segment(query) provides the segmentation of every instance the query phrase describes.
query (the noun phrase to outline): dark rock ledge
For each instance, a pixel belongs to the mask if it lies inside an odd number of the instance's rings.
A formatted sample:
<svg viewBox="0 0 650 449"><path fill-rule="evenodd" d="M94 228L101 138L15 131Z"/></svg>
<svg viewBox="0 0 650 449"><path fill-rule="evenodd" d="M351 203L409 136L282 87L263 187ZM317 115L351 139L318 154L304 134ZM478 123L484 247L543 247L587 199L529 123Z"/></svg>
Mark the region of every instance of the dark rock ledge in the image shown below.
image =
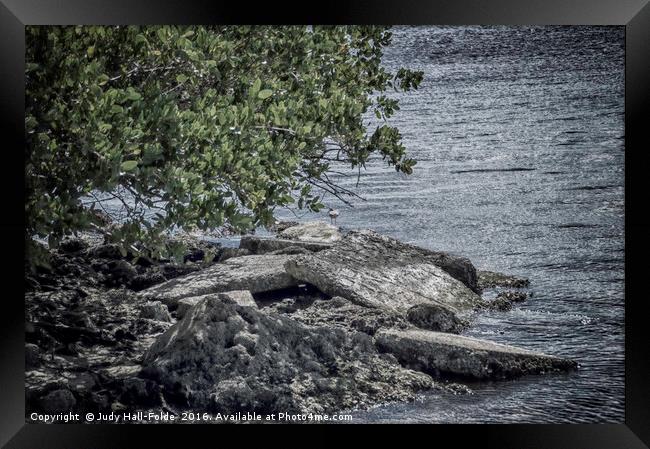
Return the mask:
<svg viewBox="0 0 650 449"><path fill-rule="evenodd" d="M111 411L151 409L177 411L190 408L214 412L330 412L362 408L381 403L413 400L422 390L439 389L455 394L468 389L455 381L511 378L523 375L576 369L575 361L458 335L471 324L472 317L486 308L507 310L526 297L527 280L490 272L478 272L468 259L412 246L368 230L347 232L323 223L281 226L280 239L243 238L239 252L195 246L182 266L163 261L137 260L101 245L70 242L56 255L52 271L26 275L27 346L26 351L27 411ZM202 261L201 250L217 252L212 262ZM489 301L479 295L484 288L497 297Z"/></svg>

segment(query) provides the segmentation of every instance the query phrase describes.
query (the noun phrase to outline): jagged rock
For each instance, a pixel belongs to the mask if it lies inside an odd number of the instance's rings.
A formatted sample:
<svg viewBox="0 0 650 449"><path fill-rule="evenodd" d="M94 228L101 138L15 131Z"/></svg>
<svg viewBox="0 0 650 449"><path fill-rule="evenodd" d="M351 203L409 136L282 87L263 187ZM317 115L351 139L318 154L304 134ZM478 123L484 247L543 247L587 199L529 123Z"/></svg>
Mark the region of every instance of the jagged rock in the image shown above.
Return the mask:
<svg viewBox="0 0 650 449"><path fill-rule="evenodd" d="M457 332L467 324L459 315L478 307L481 302L480 297L462 283L447 273L435 263L440 260L439 255L370 231L351 232L331 248L312 255L296 256L285 263L286 270L296 279L312 284L330 296L341 296L359 305L367 307L391 310L409 318L413 324L434 330Z"/></svg>
<svg viewBox="0 0 650 449"><path fill-rule="evenodd" d="M257 308L257 304L249 290L237 290L236 291L232 291L215 294L209 294L193 297L184 298L178 301L176 312L176 316L178 319L182 319L192 307L205 298L212 296L232 301L241 306L253 307Z"/></svg>
<svg viewBox="0 0 650 449"><path fill-rule="evenodd" d="M171 317L168 308L163 304L159 301L151 301L144 304L141 308L141 315L143 318L152 319L158 321L167 322L171 322Z"/></svg>
<svg viewBox="0 0 650 449"><path fill-rule="evenodd" d="M512 302L521 302L525 301L528 295L524 292L514 291L505 291L507 292L502 292L498 293L497 298L497 299L501 299L506 300Z"/></svg>
<svg viewBox="0 0 650 449"><path fill-rule="evenodd" d="M249 250L251 254L264 254L277 251L285 250L292 247L299 247L311 252L315 252L330 248L331 244L328 243L312 242L296 240L268 238L262 238L254 236L245 236L241 238L240 244L240 248Z"/></svg>
<svg viewBox="0 0 650 449"><path fill-rule="evenodd" d="M528 279L496 272L488 271L478 271L478 286L482 289L498 287L524 288L529 286L529 281Z"/></svg>
<svg viewBox="0 0 650 449"><path fill-rule="evenodd" d="M166 400L181 406L226 413L244 410L261 413L288 412L332 412L388 401L413 399L415 392L437 386L428 375L406 369L380 355L374 347L371 337L362 333L351 333L339 328L306 326L283 315L262 312L252 307L243 307L227 299L209 296L197 303L184 318L159 337L145 354L141 376L155 380L164 387Z"/></svg>
<svg viewBox="0 0 650 449"><path fill-rule="evenodd" d="M232 258L223 263L215 264L196 272L164 282L141 292L142 297L153 300L159 300L174 309L178 301L183 298L204 295L210 293L219 293L234 290L248 290L253 293L275 290L298 285L297 281L284 270L284 263L296 256L279 255L253 255L242 257Z"/></svg>
<svg viewBox="0 0 650 449"><path fill-rule="evenodd" d="M310 222L290 227L280 232L279 237L283 239L314 242L331 243L339 241L342 237L342 235L338 227L319 221L314 222Z"/></svg>
<svg viewBox="0 0 650 449"><path fill-rule="evenodd" d="M376 337L376 343L379 349L395 355L399 361L409 368L416 369L437 376L442 374L480 379L501 379L515 377L526 374L553 371L566 371L578 367L574 361L479 339L444 333L418 330L381 330Z"/></svg>

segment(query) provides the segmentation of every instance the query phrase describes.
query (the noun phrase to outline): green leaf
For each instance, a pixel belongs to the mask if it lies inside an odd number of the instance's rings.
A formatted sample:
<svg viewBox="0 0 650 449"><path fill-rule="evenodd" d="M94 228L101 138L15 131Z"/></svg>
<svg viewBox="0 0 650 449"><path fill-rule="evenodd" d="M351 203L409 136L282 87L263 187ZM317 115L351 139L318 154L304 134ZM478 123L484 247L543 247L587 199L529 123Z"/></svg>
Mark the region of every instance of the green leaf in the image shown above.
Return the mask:
<svg viewBox="0 0 650 449"><path fill-rule="evenodd" d="M129 100L133 100L134 101L139 100L143 97L140 94L131 88L128 89L126 98Z"/></svg>
<svg viewBox="0 0 650 449"><path fill-rule="evenodd" d="M129 172L133 170L138 166L138 162L136 161L126 161L122 163L121 166L122 171Z"/></svg>
<svg viewBox="0 0 650 449"><path fill-rule="evenodd" d="M273 94L273 91L269 89L265 89L260 91L259 90L258 97L260 99L265 99L269 97Z"/></svg>
<svg viewBox="0 0 650 449"><path fill-rule="evenodd" d="M186 83L184 82L188 80L188 77L184 74L180 74L176 76L176 78L177 82L181 84Z"/></svg>

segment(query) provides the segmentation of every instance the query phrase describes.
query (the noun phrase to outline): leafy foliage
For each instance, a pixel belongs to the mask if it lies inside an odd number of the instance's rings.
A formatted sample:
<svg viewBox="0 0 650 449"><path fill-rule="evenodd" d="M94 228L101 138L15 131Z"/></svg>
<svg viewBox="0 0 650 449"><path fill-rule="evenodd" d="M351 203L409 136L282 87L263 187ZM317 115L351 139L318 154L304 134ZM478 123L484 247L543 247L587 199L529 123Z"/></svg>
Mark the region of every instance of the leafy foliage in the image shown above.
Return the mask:
<svg viewBox="0 0 650 449"><path fill-rule="evenodd" d="M328 180L332 162L341 161L361 170L373 152L403 173L411 173L415 161L406 157L398 130L385 124L369 132L362 122L362 115L369 110L385 121L399 106L385 95L386 89L408 90L417 88L423 73L402 69L390 74L380 64L383 48L390 43L391 33L383 27L262 27L102 26L32 27L26 27L26 240L39 235L55 246L64 235L100 224L94 210L108 198L120 199L128 210L128 218L110 231L109 239L126 247L140 241L151 241L163 231L177 226L205 230L227 225L239 230L272 223L274 208L293 203L316 212L322 208L323 191L340 197L349 192Z"/></svg>

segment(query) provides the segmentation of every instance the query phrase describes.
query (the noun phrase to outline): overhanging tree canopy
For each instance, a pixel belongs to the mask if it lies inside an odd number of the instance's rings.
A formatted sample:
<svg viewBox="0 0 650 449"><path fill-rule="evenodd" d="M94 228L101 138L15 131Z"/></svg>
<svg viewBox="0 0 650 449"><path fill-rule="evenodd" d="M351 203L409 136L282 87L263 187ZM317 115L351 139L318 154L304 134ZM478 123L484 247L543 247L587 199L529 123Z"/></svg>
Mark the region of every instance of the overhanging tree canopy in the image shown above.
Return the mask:
<svg viewBox="0 0 650 449"><path fill-rule="evenodd" d="M348 193L329 179L332 161L344 161L353 169L361 169L373 152L380 155L397 170L409 174L415 162L407 157L398 130L386 124L368 131L361 120L367 110L386 120L399 106L384 94L387 89L409 90L417 87L423 74L403 69L389 74L380 64L383 48L390 43L391 33L384 27L265 27L221 26L206 27L153 26L101 27L26 27L26 238L47 237L54 246L66 234L95 225L97 218L92 209L99 202L82 205L82 199L100 191L123 200L130 214L120 227L111 230L110 239L125 246L137 241L150 241L162 231L177 226L207 230L227 224L239 230L272 223L274 208L293 203L317 212L322 207L321 196L324 190L340 197ZM160 212L145 218L145 210Z"/></svg>

